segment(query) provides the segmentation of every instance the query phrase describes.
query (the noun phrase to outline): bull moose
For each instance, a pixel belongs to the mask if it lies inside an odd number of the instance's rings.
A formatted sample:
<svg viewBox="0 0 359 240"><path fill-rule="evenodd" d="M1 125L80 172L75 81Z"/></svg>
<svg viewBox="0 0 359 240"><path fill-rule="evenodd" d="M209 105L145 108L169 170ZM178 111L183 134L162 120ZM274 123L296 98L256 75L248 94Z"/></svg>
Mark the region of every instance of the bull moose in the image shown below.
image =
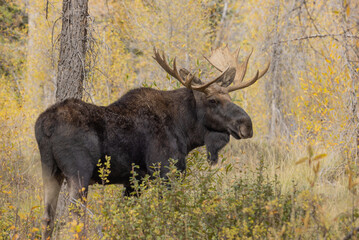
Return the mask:
<svg viewBox="0 0 359 240"><path fill-rule="evenodd" d="M239 47L236 52L231 53L227 46L212 51L212 55L206 60L222 73L214 79L204 83L192 73L185 69L178 71L175 57L171 68L164 55L154 49L154 58L165 71L186 87L170 91L161 91L148 88L139 88L129 91L118 100L108 106L98 106L75 99L67 99L50 107L40 115L35 124L35 133L41 157L45 207L43 219L43 239L50 237L53 229L55 214L59 192L64 179L68 182L70 199L81 199L82 193L86 196L89 185L101 181L98 172L97 162L107 156L111 156L111 172L108 177L109 183L123 184L128 193L130 188L130 179L133 164L138 165L138 173L140 177L153 173L152 165L160 163L160 177L166 177L170 158L178 160L176 166L180 171L184 171L186 167L185 157L194 148L205 145L207 149L209 162L215 164L218 159L218 153L229 141L230 135L237 139L251 138L253 134L251 119L243 109L232 102L229 93L252 85L268 71L269 63L262 72L257 71L256 75L248 81L243 81L251 53L242 62L238 63Z"/></svg>

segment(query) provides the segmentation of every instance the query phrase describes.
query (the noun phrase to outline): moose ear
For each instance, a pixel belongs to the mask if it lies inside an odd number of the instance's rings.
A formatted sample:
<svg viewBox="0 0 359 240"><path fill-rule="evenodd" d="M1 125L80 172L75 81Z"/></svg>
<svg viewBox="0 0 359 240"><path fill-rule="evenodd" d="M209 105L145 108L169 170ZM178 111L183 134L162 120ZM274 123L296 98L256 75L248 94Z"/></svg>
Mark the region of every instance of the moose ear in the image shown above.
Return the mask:
<svg viewBox="0 0 359 240"><path fill-rule="evenodd" d="M230 68L226 73L222 75L221 79L218 80L218 84L223 87L228 87L234 80L236 73L236 69L234 68Z"/></svg>
<svg viewBox="0 0 359 240"><path fill-rule="evenodd" d="M186 79L187 75L191 73L186 69L185 68L181 68L179 72L179 73L181 77L181 78ZM196 84L203 84L201 80L199 78L195 77L194 78L192 82Z"/></svg>

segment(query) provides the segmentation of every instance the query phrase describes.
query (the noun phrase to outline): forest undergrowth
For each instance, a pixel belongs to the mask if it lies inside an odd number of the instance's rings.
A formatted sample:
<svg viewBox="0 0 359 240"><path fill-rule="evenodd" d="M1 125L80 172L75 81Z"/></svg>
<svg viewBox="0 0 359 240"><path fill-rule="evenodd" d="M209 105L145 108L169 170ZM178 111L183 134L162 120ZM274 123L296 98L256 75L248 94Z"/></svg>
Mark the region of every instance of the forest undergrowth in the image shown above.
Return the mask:
<svg viewBox="0 0 359 240"><path fill-rule="evenodd" d="M134 189L133 196L124 196L122 186L97 184L90 187L86 206L68 202L65 190L59 204L54 234L54 239L264 239L341 239L351 233L355 227L359 226L359 210L357 204L357 180L352 179L352 171L337 163L344 162L335 155L317 151L310 146L298 151L298 147L284 148L277 144L258 139L252 140L234 141L224 150L219 163L213 167L207 163L204 149L194 150L187 158L188 170L184 173L178 172L174 165L170 167L168 182L160 178L157 171L152 178L148 177L139 182L135 172L131 181ZM0 207L0 239L41 239L41 217L43 210L42 184L39 161L29 162L24 166L19 165L25 163L20 160L5 164L11 168L4 169L5 163L1 164ZM111 171L111 157L104 163L99 162L102 177L104 184ZM76 219L69 216L69 210L79 211L81 217Z"/></svg>

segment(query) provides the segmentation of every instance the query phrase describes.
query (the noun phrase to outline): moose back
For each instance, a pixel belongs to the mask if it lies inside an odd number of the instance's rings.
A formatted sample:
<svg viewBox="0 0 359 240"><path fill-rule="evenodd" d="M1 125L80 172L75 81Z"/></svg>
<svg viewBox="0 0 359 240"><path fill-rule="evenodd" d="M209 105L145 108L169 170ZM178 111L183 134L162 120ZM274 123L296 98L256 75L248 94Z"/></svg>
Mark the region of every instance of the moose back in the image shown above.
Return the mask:
<svg viewBox="0 0 359 240"><path fill-rule="evenodd" d="M153 172L152 165L160 163L160 177L166 177L170 158L177 160L177 168L182 171L186 168L185 156L193 149L200 146L206 145L208 153L208 161L213 164L218 161L218 151L227 144L231 135L237 139L251 138L253 134L251 119L243 109L232 102L228 93L251 85L267 72L269 65L248 81L243 81L250 55L239 65L238 60L239 49L234 55L226 48L217 48L207 60L222 73L219 76L205 83L185 69L178 71L175 59L172 67L167 63L164 54L160 55L155 48L154 53L154 58L166 72L182 83L186 87L171 91L161 91L148 88L140 88L129 91L117 101L108 106L98 106L75 99L68 99L51 106L38 117L35 127L35 133L40 152L41 158L45 197L45 210L43 222L45 228L42 238L47 239L52 233L57 202L60 189L64 179L68 182L70 198L74 200L81 199L83 193L86 197L88 185L101 181L98 175L97 162L107 156L111 156L111 172L108 178L109 182L123 184L130 191L130 178L133 163L139 166L138 172L140 177Z"/></svg>

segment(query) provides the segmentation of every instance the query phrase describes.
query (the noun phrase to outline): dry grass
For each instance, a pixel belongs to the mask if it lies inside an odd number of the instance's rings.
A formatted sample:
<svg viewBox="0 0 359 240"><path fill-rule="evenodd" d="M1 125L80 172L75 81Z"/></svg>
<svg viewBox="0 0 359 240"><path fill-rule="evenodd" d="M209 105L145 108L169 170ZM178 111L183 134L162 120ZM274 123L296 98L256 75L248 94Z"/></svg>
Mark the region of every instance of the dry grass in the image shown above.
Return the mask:
<svg viewBox="0 0 359 240"><path fill-rule="evenodd" d="M296 239L316 236L322 238L336 239L343 237L355 226L359 226L358 215L358 199L356 191L358 186L353 186L349 189L349 176L343 155L323 149L314 150L314 156L323 153L328 155L314 163L321 162L317 174L307 162L295 164L300 159L309 155L307 146L295 146L259 138L254 139L238 141L232 139L230 143L222 152L221 160L217 166L210 167L205 160L203 148L193 151L188 158L189 173L184 182L174 181L177 190L172 193L157 182L148 182L141 197L129 199L122 197L122 186L107 186L95 185L90 188L87 217L82 223L72 222L65 224L69 221L67 209L63 208L58 217L59 221L55 230L55 239L75 239L84 234L89 239L100 239L102 235L110 239L120 236L124 238L135 238L132 231L146 230L148 228L154 228L149 232L144 231L138 238L161 238L160 231L168 231L167 225L172 226L173 239L197 239L203 237L210 239L223 238L279 238ZM43 209L41 170L39 157L33 137L17 136L14 142L11 134L4 136L3 141L13 144L3 144L1 149L2 159L0 171L0 239L35 239L40 237L41 227L41 217ZM238 182L248 183L249 189L255 188L259 175L263 175L263 186L268 187L257 192L241 192L242 199L240 203L231 200L231 193ZM257 202L258 196L267 197L265 201L258 203L269 226L258 225L250 216L252 209L248 202ZM287 219L284 212L272 215L269 211L278 211L286 199L295 196L295 202L288 203L296 214ZM233 222L226 214L236 208L237 204L245 207L247 213L240 212L241 219ZM189 236L182 236L183 230L174 228L181 220L191 221L192 227L187 227ZM192 204L191 208L175 208L175 201L185 201ZM216 233L206 228L201 228L203 224L220 228ZM150 214L158 222L154 227L145 216ZM246 230L242 223L254 221L254 225ZM217 223L207 223L202 219L218 219ZM281 220L275 224L271 222L274 215ZM164 191L165 198L158 198L158 191ZM202 202L196 201L200 195L204 198ZM268 193L267 189L272 189L274 196ZM163 214L164 209L173 212ZM264 169L259 169L262 160ZM145 210L145 206L153 206ZM132 235L125 235L129 231ZM172 220L165 224L168 219Z"/></svg>

